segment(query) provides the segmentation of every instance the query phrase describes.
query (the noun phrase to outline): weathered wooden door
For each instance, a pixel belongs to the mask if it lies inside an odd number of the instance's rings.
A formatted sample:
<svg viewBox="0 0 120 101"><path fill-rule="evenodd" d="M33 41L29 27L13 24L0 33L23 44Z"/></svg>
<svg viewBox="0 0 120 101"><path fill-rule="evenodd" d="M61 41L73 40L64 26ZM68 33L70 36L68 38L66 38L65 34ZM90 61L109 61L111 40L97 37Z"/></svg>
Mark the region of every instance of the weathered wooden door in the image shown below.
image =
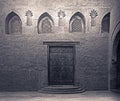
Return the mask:
<svg viewBox="0 0 120 101"><path fill-rule="evenodd" d="M74 50L73 46L50 46L49 49L49 69L48 74L49 72L48 76L49 74L49 85L73 85L74 83Z"/></svg>

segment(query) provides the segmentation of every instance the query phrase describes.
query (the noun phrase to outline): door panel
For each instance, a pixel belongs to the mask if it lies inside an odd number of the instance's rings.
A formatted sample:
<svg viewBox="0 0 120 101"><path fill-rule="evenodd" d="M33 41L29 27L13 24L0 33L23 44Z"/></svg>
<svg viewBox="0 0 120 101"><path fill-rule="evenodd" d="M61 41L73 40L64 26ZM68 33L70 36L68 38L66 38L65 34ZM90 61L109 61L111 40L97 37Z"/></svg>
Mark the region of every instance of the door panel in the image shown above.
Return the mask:
<svg viewBox="0 0 120 101"><path fill-rule="evenodd" d="M73 85L74 81L74 50L72 46L66 47L67 46L62 47L64 46L59 47L61 46L55 46L57 47L53 46L55 47L49 47L49 53L50 51L49 56L49 84L52 85Z"/></svg>

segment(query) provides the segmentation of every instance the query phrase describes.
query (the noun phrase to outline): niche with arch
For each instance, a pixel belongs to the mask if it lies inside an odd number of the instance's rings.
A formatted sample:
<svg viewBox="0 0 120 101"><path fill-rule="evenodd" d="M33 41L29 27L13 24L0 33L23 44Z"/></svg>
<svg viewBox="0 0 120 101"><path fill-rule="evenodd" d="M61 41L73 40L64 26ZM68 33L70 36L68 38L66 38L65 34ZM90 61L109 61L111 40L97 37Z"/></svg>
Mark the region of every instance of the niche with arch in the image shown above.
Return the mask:
<svg viewBox="0 0 120 101"><path fill-rule="evenodd" d="M101 27L101 31L102 33L106 32L109 33L110 27L110 13L108 13L103 17Z"/></svg>
<svg viewBox="0 0 120 101"><path fill-rule="evenodd" d="M71 33L74 32L85 32L85 19L83 15L84 14L82 14L79 12L75 13L71 18L69 24L69 30Z"/></svg>
<svg viewBox="0 0 120 101"><path fill-rule="evenodd" d="M6 18L5 23L5 28L6 34L15 34L15 35L23 33L22 32L22 22L20 18L15 12L11 12L11 14L10 12Z"/></svg>
<svg viewBox="0 0 120 101"><path fill-rule="evenodd" d="M117 72L116 76L117 74L117 78L116 83L117 81L116 88L119 89L120 89L120 38L118 43L117 50ZM119 33L120 35L120 32Z"/></svg>
<svg viewBox="0 0 120 101"><path fill-rule="evenodd" d="M114 48L117 48L113 50L116 50L113 52L117 52L115 53L116 55L116 74L115 72L116 76L116 89L120 89L120 30L117 34L117 35L114 42Z"/></svg>
<svg viewBox="0 0 120 101"><path fill-rule="evenodd" d="M41 33L52 33L53 31L53 20L51 16L46 12L44 13L39 17L38 22L38 24L37 27L39 35Z"/></svg>
<svg viewBox="0 0 120 101"><path fill-rule="evenodd" d="M112 56L113 57L112 60L111 74L111 77L110 75L111 78L111 83L110 81L111 85L111 89L119 89L120 91L120 31L118 31L113 42L113 48L112 53L113 51Z"/></svg>

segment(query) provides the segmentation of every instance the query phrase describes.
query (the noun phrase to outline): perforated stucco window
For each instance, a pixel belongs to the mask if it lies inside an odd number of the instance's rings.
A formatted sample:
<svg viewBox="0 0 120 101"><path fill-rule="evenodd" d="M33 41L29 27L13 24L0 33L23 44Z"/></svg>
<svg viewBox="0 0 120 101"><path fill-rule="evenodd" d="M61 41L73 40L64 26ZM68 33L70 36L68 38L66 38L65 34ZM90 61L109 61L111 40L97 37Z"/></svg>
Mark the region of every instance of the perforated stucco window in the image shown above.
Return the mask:
<svg viewBox="0 0 120 101"><path fill-rule="evenodd" d="M81 19L77 18L76 17L72 23L72 32L82 32L82 24Z"/></svg>
<svg viewBox="0 0 120 101"><path fill-rule="evenodd" d="M44 19L42 22L42 27L41 25L42 29L42 33L51 33L52 31L52 27L50 22L48 18Z"/></svg>

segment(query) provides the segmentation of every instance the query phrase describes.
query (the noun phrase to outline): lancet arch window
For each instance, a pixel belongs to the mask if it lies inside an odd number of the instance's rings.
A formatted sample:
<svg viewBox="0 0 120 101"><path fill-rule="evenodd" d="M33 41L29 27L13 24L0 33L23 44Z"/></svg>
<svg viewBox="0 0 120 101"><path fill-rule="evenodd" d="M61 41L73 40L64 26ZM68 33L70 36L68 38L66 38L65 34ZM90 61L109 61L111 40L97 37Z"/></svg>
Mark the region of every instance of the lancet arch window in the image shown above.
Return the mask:
<svg viewBox="0 0 120 101"><path fill-rule="evenodd" d="M38 31L39 35L41 33L52 33L53 31L53 22L52 17L47 13L45 13L41 15L38 21Z"/></svg>
<svg viewBox="0 0 120 101"><path fill-rule="evenodd" d="M20 18L16 13L12 12L9 14L8 15L6 18L5 24L5 28L6 34L21 34L22 32L22 22Z"/></svg>
<svg viewBox="0 0 120 101"><path fill-rule="evenodd" d="M70 25L69 31L72 32L85 32L85 20L83 15L79 12L76 13L71 17L70 21L69 25L70 23L69 27Z"/></svg>
<svg viewBox="0 0 120 101"><path fill-rule="evenodd" d="M101 31L102 33L106 32L109 33L110 27L110 13L107 14L103 17L101 27Z"/></svg>

